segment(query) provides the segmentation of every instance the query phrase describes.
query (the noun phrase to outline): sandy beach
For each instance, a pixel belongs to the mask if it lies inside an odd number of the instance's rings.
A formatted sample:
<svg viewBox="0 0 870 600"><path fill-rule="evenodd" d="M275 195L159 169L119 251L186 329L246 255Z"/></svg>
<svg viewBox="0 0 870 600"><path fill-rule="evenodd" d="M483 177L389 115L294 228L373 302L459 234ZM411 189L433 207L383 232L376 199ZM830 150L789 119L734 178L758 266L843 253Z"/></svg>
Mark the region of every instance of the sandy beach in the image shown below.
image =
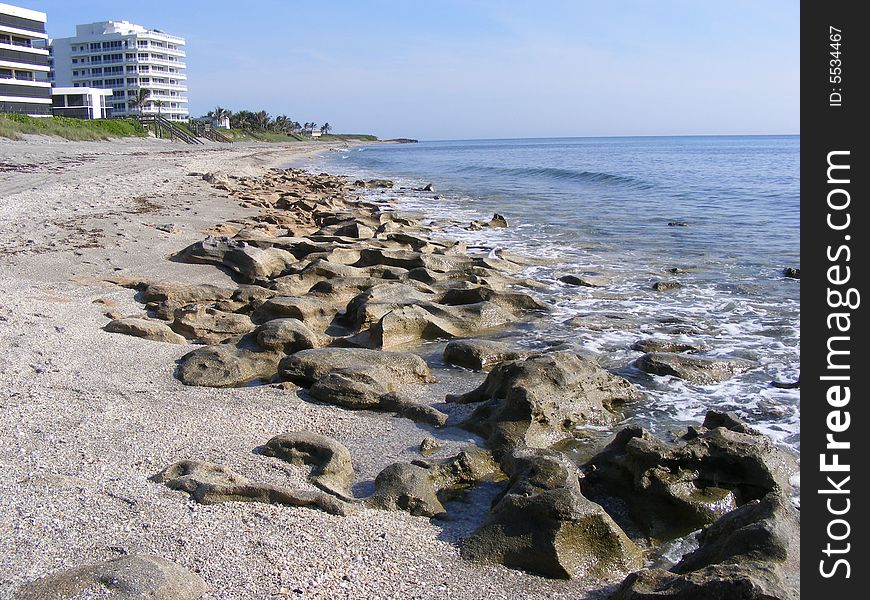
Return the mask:
<svg viewBox="0 0 870 600"><path fill-rule="evenodd" d="M232 286L231 279L212 266L172 262L167 259L223 221L255 214L190 172L220 171L250 176L325 148L326 144L185 146L151 139L80 143L32 137L25 141L0 143L0 261L4 294L0 306L0 344L3 348L0 395L0 597L11 598L20 585L59 570L134 554L156 554L202 576L208 587L205 598L445 598L577 598L584 582L551 580L498 566L481 566L461 560L454 538L462 523L444 527L406 513L363 509L345 518L316 510L251 503L200 504L147 479L173 461L192 458L220 463L257 481L306 487L304 471L252 453L275 434L304 429L336 438L351 451L358 481L370 480L389 462L414 459L427 428L408 420L307 402L272 386L223 389L184 386L173 375L174 362L193 348L189 345L165 344L104 332L107 311L136 315L142 311L132 291L102 281L114 275ZM475 436L466 434L446 443L436 456L449 456Z"/></svg>

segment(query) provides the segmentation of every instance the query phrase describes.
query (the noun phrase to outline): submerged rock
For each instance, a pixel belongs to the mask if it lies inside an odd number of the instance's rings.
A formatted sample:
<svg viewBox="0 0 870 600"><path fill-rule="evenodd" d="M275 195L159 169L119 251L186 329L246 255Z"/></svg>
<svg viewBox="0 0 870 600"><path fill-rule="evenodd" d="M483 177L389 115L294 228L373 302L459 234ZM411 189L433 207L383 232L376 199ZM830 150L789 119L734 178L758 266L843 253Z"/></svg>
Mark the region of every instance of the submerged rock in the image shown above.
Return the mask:
<svg viewBox="0 0 870 600"><path fill-rule="evenodd" d="M543 450L524 450L516 452L501 462L511 477L506 489L496 501L484 524L462 543L461 553L464 558L477 562L502 564L554 578L591 578L609 579L636 569L642 565L641 551L625 534L602 507L584 497L580 489L578 468L561 453Z"/></svg>
<svg viewBox="0 0 870 600"><path fill-rule="evenodd" d="M23 585L17 589L14 597L19 600L38 600L95 597L118 600L137 598L160 600L198 600L207 590L207 585L201 577L170 561L155 555L142 554L126 556L104 562L62 570Z"/></svg>
<svg viewBox="0 0 870 600"><path fill-rule="evenodd" d="M631 349L646 353L696 353L706 351L706 347L700 344L694 344L679 342L672 340L665 340L659 339L647 338L639 340L632 344Z"/></svg>
<svg viewBox="0 0 870 600"><path fill-rule="evenodd" d="M641 370L651 374L660 375L672 375L690 382L700 384L708 384L717 383L728 379L736 374L744 372L754 367L755 363L744 359L732 358L711 358L664 352L654 352L643 355L635 361L635 366Z"/></svg>
<svg viewBox="0 0 870 600"><path fill-rule="evenodd" d="M469 403L482 403L461 426L485 437L490 447L500 453L519 445L544 448L571 436L575 425L591 423L612 423L619 419L617 405L622 402L641 399L642 393L625 379L611 374L594 363L569 352L558 352L526 359L502 362L491 371L479 387L463 395L446 397L448 402Z"/></svg>

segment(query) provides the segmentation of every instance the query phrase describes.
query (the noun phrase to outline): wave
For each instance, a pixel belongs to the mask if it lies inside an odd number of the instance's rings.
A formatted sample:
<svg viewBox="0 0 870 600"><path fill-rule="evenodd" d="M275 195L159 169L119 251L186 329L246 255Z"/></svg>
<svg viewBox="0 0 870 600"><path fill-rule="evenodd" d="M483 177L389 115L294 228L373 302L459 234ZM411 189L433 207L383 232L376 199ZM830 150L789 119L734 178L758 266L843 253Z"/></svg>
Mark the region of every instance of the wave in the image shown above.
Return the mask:
<svg viewBox="0 0 870 600"><path fill-rule="evenodd" d="M490 166L463 166L456 171L463 173L494 174L515 177L528 177L547 178L562 181L573 181L585 183L596 183L608 185L617 185L630 187L638 189L649 189L653 187L651 183L629 176L603 172L583 171L550 167L522 167L518 168Z"/></svg>

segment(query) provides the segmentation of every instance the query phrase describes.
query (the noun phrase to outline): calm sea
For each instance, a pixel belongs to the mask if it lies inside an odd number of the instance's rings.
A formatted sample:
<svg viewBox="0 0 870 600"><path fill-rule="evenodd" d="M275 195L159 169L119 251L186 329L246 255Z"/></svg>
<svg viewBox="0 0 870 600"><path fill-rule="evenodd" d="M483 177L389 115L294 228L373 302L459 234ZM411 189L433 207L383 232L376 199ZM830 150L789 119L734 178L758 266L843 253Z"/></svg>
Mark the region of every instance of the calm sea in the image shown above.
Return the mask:
<svg viewBox="0 0 870 600"><path fill-rule="evenodd" d="M632 408L629 420L662 432L698 422L709 407L733 410L787 446L799 449L799 391L772 388L771 381L793 381L799 377L799 280L783 277L784 267L800 267L799 228L799 136L698 137L580 138L450 141L368 146L324 155L308 167L360 178L385 177L396 181L394 189L372 194L395 201L400 210L421 212L427 219L446 226L445 234L486 250L498 248L556 261L527 269L525 275L548 284L547 291L534 292L555 307L547 317L507 331L504 335L529 348L543 348L558 343L603 354L603 363L647 390L650 400ZM676 378L645 375L631 365L641 353L630 349L635 340L648 337L679 340L708 347L707 355L749 358L758 363L758 368L716 385L692 385ZM560 275L600 272L614 282L605 288L574 287L557 281ZM469 232L463 227L476 218L487 220L495 213L505 215L510 228ZM616 325L599 330L568 327L563 322L577 316ZM656 281L679 281L683 287L665 293L652 290ZM435 193L414 191L429 183L435 185Z"/></svg>

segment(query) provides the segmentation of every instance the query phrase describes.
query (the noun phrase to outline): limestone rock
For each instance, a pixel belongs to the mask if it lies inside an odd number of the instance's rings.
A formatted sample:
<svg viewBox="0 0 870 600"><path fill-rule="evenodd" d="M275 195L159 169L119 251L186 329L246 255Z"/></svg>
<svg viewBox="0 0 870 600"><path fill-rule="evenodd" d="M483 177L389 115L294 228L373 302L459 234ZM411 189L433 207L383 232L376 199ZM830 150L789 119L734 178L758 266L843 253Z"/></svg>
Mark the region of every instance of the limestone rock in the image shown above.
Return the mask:
<svg viewBox="0 0 870 600"><path fill-rule="evenodd" d="M351 486L354 473L350 454L346 447L329 437L309 432L298 431L276 436L268 441L262 451L263 455L276 457L295 465L314 465L310 477L313 483L323 490L345 499L352 499Z"/></svg>
<svg viewBox="0 0 870 600"><path fill-rule="evenodd" d="M785 495L790 488L789 477L798 470L795 461L772 443L767 437L748 428L734 416L710 411L702 429L692 428L679 444L670 444L658 439L639 427L625 427L606 448L584 465L583 491L587 496L622 513L624 527L655 539L669 539L683 535L709 524L735 508L773 493Z"/></svg>
<svg viewBox="0 0 870 600"><path fill-rule="evenodd" d="M187 338L198 340L206 344L217 344L231 337L248 333L254 330L255 326L248 315L225 312L218 309L196 304L192 304L175 310L175 318L171 325L173 330Z"/></svg>
<svg viewBox="0 0 870 600"><path fill-rule="evenodd" d="M313 384L333 371L341 369L352 371L363 371L378 380L382 385L387 386L402 383L428 383L434 381L427 365L419 356L409 353L383 352L374 350L350 348L318 348L320 349L303 350L282 360L279 367L279 373L283 379L305 384Z"/></svg>
<svg viewBox="0 0 870 600"><path fill-rule="evenodd" d="M174 463L151 477L152 481L166 484L170 489L188 492L198 503L207 504L238 501L297 506L314 506L330 514L347 515L352 511L353 506L329 494L319 491L296 490L289 488L253 482L221 465L203 461L185 460Z"/></svg>
<svg viewBox="0 0 870 600"><path fill-rule="evenodd" d="M258 344L262 347L270 350L274 350L289 354L302 350L315 348L320 345L318 337L303 322L289 317L270 320L259 326L254 331Z"/></svg>
<svg viewBox="0 0 870 600"><path fill-rule="evenodd" d="M611 374L594 363L569 352L558 352L521 360L506 361L496 366L478 388L460 396L447 396L447 402L483 402L461 426L482 435L492 449L501 452L519 445L544 448L571 436L575 425L589 423L612 423L617 421L618 403L642 398L641 392L626 380Z"/></svg>
<svg viewBox="0 0 870 600"><path fill-rule="evenodd" d="M463 542L461 552L463 557L477 562L502 564L555 578L577 578L592 577L611 579L615 574L626 573L642 565L641 552L602 508L584 497L580 490L578 469L565 456L558 452L523 450L502 461L503 467L511 476L506 490L494 505L485 523Z"/></svg>
<svg viewBox="0 0 870 600"><path fill-rule="evenodd" d="M14 597L18 600L35 600L87 598L96 597L117 600L138 598L156 600L197 600L206 592L207 586L201 577L172 562L158 556L144 554L126 556L100 563L63 570L23 585L16 592Z"/></svg>
<svg viewBox="0 0 870 600"><path fill-rule="evenodd" d="M445 362L474 370L485 370L496 364L506 360L514 360L526 358L531 353L522 351L507 343L488 340L463 339L450 341L446 346L443 354Z"/></svg>
<svg viewBox="0 0 870 600"><path fill-rule="evenodd" d="M165 322L136 318L129 317L116 319L107 324L104 329L108 332L125 334L153 341L157 341L178 344L184 344L188 342L184 337L176 333Z"/></svg>
<svg viewBox="0 0 870 600"><path fill-rule="evenodd" d="M270 351L260 352L228 344L221 344L198 348L180 359L176 376L186 385L213 387L238 387L258 379L270 379L275 375L282 354Z"/></svg>

